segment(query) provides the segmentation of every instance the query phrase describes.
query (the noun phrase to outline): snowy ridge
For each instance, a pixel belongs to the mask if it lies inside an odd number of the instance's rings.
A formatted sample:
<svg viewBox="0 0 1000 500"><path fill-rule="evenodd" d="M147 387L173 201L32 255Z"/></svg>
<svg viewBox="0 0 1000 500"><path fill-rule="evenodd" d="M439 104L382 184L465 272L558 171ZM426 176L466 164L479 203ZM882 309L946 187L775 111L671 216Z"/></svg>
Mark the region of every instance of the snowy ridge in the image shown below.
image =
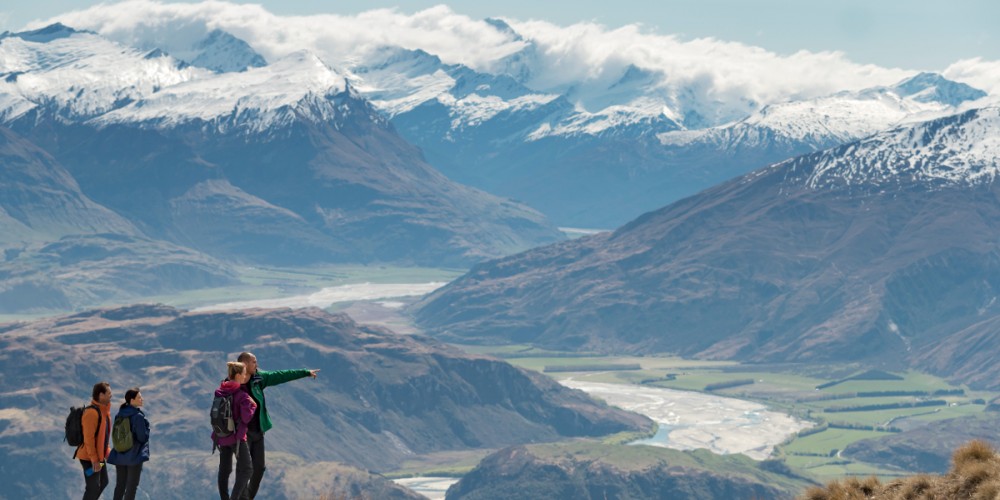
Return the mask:
<svg viewBox="0 0 1000 500"><path fill-rule="evenodd" d="M448 110L452 131L478 126L502 113L532 112L558 98L555 94L538 93L526 88L507 76L497 76L479 73L460 65L446 65L437 57L420 50L408 50L397 48L383 48L371 59L354 67L349 78L351 85L368 98L376 108L391 117L409 112L424 104L437 102Z"/></svg>
<svg viewBox="0 0 1000 500"><path fill-rule="evenodd" d="M305 52L294 53L268 66L234 68L243 72L217 72L188 65L159 50L142 51L117 44L93 33L77 31L61 25L54 25L38 31L4 35L0 40L0 122L11 123L35 111L54 115L66 122L101 126L130 123L153 128L169 128L192 122L211 123L219 132L234 128L256 132L287 125L297 120L338 122L351 112L345 98L361 100L341 74L329 68L315 55ZM197 45L201 56L248 55L244 42L219 31ZM231 61L242 67L245 59Z"/></svg>
<svg viewBox="0 0 1000 500"><path fill-rule="evenodd" d="M455 79L448 74L447 67L437 57L420 50L413 51L397 48L382 48L366 61L353 61L351 71L347 76L350 84L369 99L374 106L391 117L407 112L426 102L434 100L448 92L455 84Z"/></svg>
<svg viewBox="0 0 1000 500"><path fill-rule="evenodd" d="M894 126L953 114L962 103L984 97L985 93L962 84L949 81L935 74L923 73L890 87L878 87L857 92L843 92L820 98L769 105L739 122L694 132L685 131L665 133L658 137L664 146L685 146L700 142L727 148L742 146L758 147L776 143L802 143L818 149L859 139Z"/></svg>
<svg viewBox="0 0 1000 500"><path fill-rule="evenodd" d="M498 115L505 112L532 112L555 100L559 96L549 95L529 95L507 100L494 95L484 96L477 94L471 94L459 100L448 94L438 96L437 101L451 108L451 131L457 131L467 127L476 127Z"/></svg>
<svg viewBox="0 0 1000 500"><path fill-rule="evenodd" d="M158 128L172 128L192 121L215 122L222 131L234 126L241 126L253 132L260 132L272 127L285 125L302 118L315 122L332 121L346 110L334 97L347 92L349 88L344 77L328 67L316 56L307 52L298 52L264 67L250 69L241 73L212 74L164 89L154 94L93 119L91 123L101 126L124 123L137 123Z"/></svg>
<svg viewBox="0 0 1000 500"><path fill-rule="evenodd" d="M851 186L880 188L916 184L927 184L933 186L972 185L994 182L1000 170L1000 108L990 107L970 111L913 125L899 127L841 147L783 162L791 165L790 178L794 179L798 176L800 182L813 189Z"/></svg>
<svg viewBox="0 0 1000 500"><path fill-rule="evenodd" d="M37 108L53 111L64 119L74 121L93 117L154 93L162 88L178 84L208 74L207 70L185 67L169 56L146 57L148 53L119 45L93 33L76 31L66 28L53 37L28 36L26 40L15 34L0 39L0 121L11 122ZM56 32L50 27L40 31Z"/></svg>
<svg viewBox="0 0 1000 500"><path fill-rule="evenodd" d="M585 136L598 136L611 134L637 136L650 135L681 128L679 124L672 120L670 110L659 101L652 99L634 101L630 106L610 106L594 114L580 109L553 125L547 122L528 135L527 139L532 141L554 136L564 137Z"/></svg>
<svg viewBox="0 0 1000 500"><path fill-rule="evenodd" d="M386 47L365 61L351 63L350 83L379 110L391 117L410 112L425 104L437 104L447 109L451 133L480 126L500 115L529 115L558 99L566 97L559 93L535 91L519 83L515 77L505 74L495 75L477 72L461 65L446 65L437 57L423 51ZM674 114L661 99L644 95L645 89L655 84L656 76L631 65L618 80L602 95L591 100L598 111L591 112L579 105L576 109L570 107L521 132L522 140L533 141L552 136L574 137L587 135L596 136L611 133L641 135L678 129Z"/></svg>

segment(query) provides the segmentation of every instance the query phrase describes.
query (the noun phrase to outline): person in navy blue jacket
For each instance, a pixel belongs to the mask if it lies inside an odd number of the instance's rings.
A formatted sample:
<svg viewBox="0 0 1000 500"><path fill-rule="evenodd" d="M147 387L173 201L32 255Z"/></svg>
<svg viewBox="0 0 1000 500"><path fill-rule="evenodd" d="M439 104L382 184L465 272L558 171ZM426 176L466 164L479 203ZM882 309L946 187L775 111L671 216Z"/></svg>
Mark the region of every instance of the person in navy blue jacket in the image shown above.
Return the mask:
<svg viewBox="0 0 1000 500"><path fill-rule="evenodd" d="M143 403L142 395L138 387L134 387L125 392L125 400L114 420L120 417L129 418L132 435L132 447L128 451L122 452L112 449L106 463L116 465L116 485L113 496L113 500L134 500L140 480L143 463L149 460L149 435L150 425L142 409Z"/></svg>

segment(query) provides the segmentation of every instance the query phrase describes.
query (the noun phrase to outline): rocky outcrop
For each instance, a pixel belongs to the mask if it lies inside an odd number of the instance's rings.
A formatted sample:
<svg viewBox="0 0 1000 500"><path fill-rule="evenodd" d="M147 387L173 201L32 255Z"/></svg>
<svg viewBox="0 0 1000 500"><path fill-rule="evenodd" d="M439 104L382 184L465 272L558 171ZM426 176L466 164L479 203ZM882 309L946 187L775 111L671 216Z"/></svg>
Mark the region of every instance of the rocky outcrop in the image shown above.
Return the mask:
<svg viewBox="0 0 1000 500"><path fill-rule="evenodd" d="M511 447L490 455L447 491L447 500L510 499L532 499L539 498L576 500L668 498L674 500L683 500L755 498L788 499L808 483L799 479L764 471L755 462L742 456L718 456L703 450L688 452L640 446L606 446L593 443L566 444Z"/></svg>

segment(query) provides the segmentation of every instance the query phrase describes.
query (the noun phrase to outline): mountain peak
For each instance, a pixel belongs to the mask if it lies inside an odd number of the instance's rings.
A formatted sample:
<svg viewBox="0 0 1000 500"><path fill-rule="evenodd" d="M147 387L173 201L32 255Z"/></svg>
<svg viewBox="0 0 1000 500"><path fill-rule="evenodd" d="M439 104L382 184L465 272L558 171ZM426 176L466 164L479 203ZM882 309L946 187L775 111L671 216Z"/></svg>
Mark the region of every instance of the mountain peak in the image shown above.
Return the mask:
<svg viewBox="0 0 1000 500"><path fill-rule="evenodd" d="M68 37L78 33L86 33L93 34L95 32L78 30L67 26L59 22L57 22L40 29L15 33L8 33L4 35L20 38L26 41L38 43L45 43L54 40Z"/></svg>
<svg viewBox="0 0 1000 500"><path fill-rule="evenodd" d="M909 97L920 102L937 102L952 106L956 106L964 102L977 100L988 95L987 93L963 83L956 82L945 78L941 74L926 72L922 72L895 85L890 88L902 97Z"/></svg>
<svg viewBox="0 0 1000 500"><path fill-rule="evenodd" d="M629 64L626 68L622 75L615 83L610 86L608 90L612 90L619 87L631 85L636 86L641 86L650 84L655 82L658 76L655 72L641 68L633 64Z"/></svg>
<svg viewBox="0 0 1000 500"><path fill-rule="evenodd" d="M194 121L219 121L259 131L296 121L294 109L308 109L307 117L317 121L327 121L338 115L333 97L350 90L344 77L331 69L313 53L304 50L292 53L267 66L251 68L244 72L229 72L212 74L162 89L138 101L108 113L96 119L96 124L145 122L159 128L168 128Z"/></svg>
<svg viewBox="0 0 1000 500"><path fill-rule="evenodd" d="M511 27L505 20L498 18L486 18L484 21L499 31L510 36L517 41L524 41L524 38Z"/></svg>
<svg viewBox="0 0 1000 500"><path fill-rule="evenodd" d="M194 66L210 69L218 73L233 72L243 72L250 68L266 66L268 62L246 42L222 30L215 29L192 47L196 55L190 62Z"/></svg>

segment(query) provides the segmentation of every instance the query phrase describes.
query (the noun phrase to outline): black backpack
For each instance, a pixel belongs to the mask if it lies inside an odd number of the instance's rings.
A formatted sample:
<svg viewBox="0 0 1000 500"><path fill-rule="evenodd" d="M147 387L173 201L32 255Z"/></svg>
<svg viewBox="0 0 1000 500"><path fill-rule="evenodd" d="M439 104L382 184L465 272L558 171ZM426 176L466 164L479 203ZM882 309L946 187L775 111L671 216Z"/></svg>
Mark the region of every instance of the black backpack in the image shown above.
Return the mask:
<svg viewBox="0 0 1000 500"><path fill-rule="evenodd" d="M95 405L91 404L87 406L77 407L71 407L65 423L65 432L64 439L68 445L78 448L84 443L82 420L85 409L92 408L98 412L99 420L101 415L99 408ZM95 430L95 435L94 440L96 441L99 434L100 426L100 421ZM76 450L74 452L73 458L76 458Z"/></svg>
<svg viewBox="0 0 1000 500"><path fill-rule="evenodd" d="M232 406L232 395L226 395L224 396L217 396L213 399L213 403L210 412L210 417L213 430L213 435L216 439L231 436L235 431L235 421L233 417Z"/></svg>

